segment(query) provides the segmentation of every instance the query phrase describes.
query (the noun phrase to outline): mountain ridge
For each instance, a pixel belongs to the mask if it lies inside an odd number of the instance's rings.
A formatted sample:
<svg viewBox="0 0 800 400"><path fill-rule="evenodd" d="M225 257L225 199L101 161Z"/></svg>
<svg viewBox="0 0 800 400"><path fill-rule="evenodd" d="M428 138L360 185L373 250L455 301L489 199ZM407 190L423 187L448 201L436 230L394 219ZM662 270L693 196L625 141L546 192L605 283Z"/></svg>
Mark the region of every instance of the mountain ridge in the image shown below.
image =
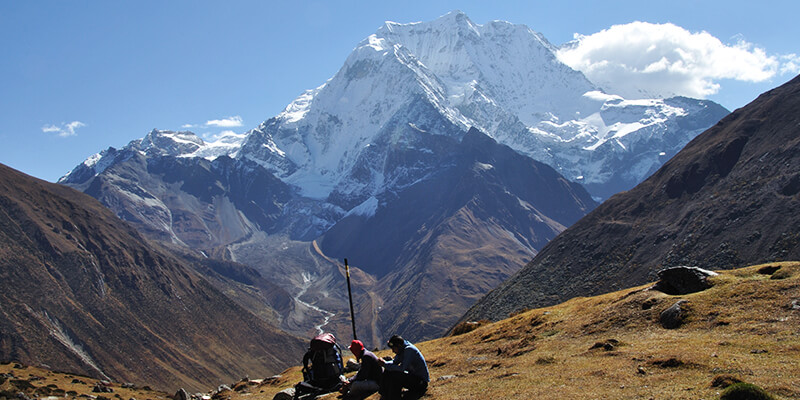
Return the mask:
<svg viewBox="0 0 800 400"><path fill-rule="evenodd" d="M473 256L499 262L478 286L458 281L475 274L455 274L446 285L456 292L465 287L450 310L459 313L466 299L520 268L550 238L578 218L561 218L549 199L497 169L477 173L473 164L460 164L465 174L451 172L453 179L473 180L475 195L458 186L461 197L498 195L502 202L483 200L448 205L446 214L415 219L396 201L423 205L426 197L444 199L448 193L425 193L413 187L427 183L429 191L442 190L451 183L432 184L459 146L472 127L493 140L531 159L548 164L558 175L527 163L525 168L549 176L553 184L539 184L541 190L577 191L568 181L580 182L599 199L641 179L725 110L711 102L687 99L628 100L602 92L578 72L557 61L553 46L527 27L500 22L479 26L457 11L431 22L412 24L387 24L361 42L329 81L302 94L278 114L243 135L228 135L224 141L206 143L186 132L152 131L143 139L90 158L60 182L91 192L119 215L132 220L149 235L178 246L247 264L279 282L287 292L310 305L328 304L321 308L339 316L347 303L323 294L340 293L341 267L315 253L310 243L324 236L323 251L336 259L349 258L355 267L375 271L393 266L401 270L389 286L367 288L363 294L378 307L375 294L403 286L409 295L415 291L402 281L421 283L406 268L412 260L443 268L447 263L442 255L446 246L462 255L460 265L478 270L483 267L463 265L469 246L477 246ZM332 246L334 233L357 218L367 219L381 216L394 227L416 220L421 225L405 227L406 238L388 229L366 228L371 222L351 224L373 234L363 240L377 245L363 250L356 242ZM587 210L595 206L581 195L561 196L567 208ZM470 240L458 240L456 232L479 231ZM502 232L498 243L490 244L488 232ZM523 216L523 209L538 210L515 221L511 216ZM383 249L390 249L394 257L379 258ZM366 309L366 314L381 319L380 312ZM385 315L383 329L394 323ZM234 190L233 182L242 182L242 190ZM332 326L346 325L336 316ZM496 173L497 181L481 178ZM275 261L283 257L291 261L285 264ZM432 252L416 255L417 248ZM403 245L412 253L400 254ZM489 202L499 209L488 210Z"/></svg>
<svg viewBox="0 0 800 400"><path fill-rule="evenodd" d="M180 258L147 241L129 224L121 221L95 199L65 186L45 182L0 165L1 204L0 219L0 299L0 324L3 334L0 338L0 358L56 368L103 378L169 388L178 385L193 388L203 388L209 380L229 380L247 370L269 373L285 367L287 361L271 352L271 346L278 346L290 353L301 354L305 343L278 330L246 311L213 287Z"/></svg>
<svg viewBox="0 0 800 400"><path fill-rule="evenodd" d="M630 191L615 195L547 245L533 261L476 305L465 315L464 319L498 318L518 308L549 304L574 296L596 294L615 289L614 284L633 284L651 279L657 268L679 265L690 265L709 269L734 268L747 264L800 258L799 221L795 211L800 204L800 138L796 114L800 107L800 76L764 94L746 106L739 109L696 138L652 176Z"/></svg>

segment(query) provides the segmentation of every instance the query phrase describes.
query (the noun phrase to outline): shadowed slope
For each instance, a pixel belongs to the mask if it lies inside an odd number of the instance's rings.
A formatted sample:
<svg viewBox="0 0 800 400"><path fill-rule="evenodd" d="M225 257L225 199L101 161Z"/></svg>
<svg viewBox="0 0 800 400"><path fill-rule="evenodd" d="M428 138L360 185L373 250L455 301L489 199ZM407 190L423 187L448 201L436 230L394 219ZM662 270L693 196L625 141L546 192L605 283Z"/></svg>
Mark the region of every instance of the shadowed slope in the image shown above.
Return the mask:
<svg viewBox="0 0 800 400"><path fill-rule="evenodd" d="M728 269L756 263L800 258L800 173L800 77L764 94L747 106L736 111L696 138L651 177L633 189L614 196L548 244L531 263L475 305L462 320L500 319L517 309L553 304L574 297L602 293L652 280L654 272L666 266L687 265L713 269Z"/></svg>
<svg viewBox="0 0 800 400"><path fill-rule="evenodd" d="M143 239L135 229L120 220L93 198L66 187L41 181L0 165L0 345L0 359L13 360L122 381L145 383L169 390L182 386L195 389L203 388L211 382L228 381L248 373L268 374L284 367L302 354L304 343L277 330L243 309L215 289L178 258Z"/></svg>

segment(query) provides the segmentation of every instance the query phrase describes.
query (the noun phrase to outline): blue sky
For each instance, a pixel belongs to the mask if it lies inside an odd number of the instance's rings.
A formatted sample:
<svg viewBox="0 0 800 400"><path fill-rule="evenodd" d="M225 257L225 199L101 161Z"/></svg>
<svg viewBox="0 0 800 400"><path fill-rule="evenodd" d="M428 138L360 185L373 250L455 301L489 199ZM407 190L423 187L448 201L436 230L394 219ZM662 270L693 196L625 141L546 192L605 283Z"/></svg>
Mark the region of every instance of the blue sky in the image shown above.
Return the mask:
<svg viewBox="0 0 800 400"><path fill-rule="evenodd" d="M582 34L579 50L564 56L593 80L615 79L649 86L653 92L677 87L676 92L715 100L731 110L743 106L759 94L791 79L799 73L800 2L793 0L767 1L522 1L411 1L395 2L331 1L8 1L0 1L0 162L47 181L55 181L87 157L110 146L118 148L156 128L178 130L191 124L191 130L207 138L225 131L244 132L275 115L305 90L317 87L335 74L353 48L388 20L402 23L432 20L452 10L462 10L478 25L496 19L526 25L558 46ZM624 68L608 68L616 57L629 63L637 48L624 42L635 35L653 41L637 45L663 50L663 54L686 54L701 61L685 69L687 61L663 58L664 63L648 62L647 67L663 67L663 72L627 79ZM631 89L619 85L619 92Z"/></svg>

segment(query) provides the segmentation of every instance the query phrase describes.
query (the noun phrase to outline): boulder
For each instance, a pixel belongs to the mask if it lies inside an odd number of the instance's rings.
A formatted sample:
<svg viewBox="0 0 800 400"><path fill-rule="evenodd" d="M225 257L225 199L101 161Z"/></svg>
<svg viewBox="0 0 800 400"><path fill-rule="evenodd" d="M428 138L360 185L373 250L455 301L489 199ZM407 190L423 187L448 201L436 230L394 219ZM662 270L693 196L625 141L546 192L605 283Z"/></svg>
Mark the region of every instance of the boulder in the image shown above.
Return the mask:
<svg viewBox="0 0 800 400"><path fill-rule="evenodd" d="M713 286L706 280L710 276L719 275L714 272L695 267L678 266L664 269L658 272L659 281L655 284L654 289L670 295L683 295L703 291Z"/></svg>
<svg viewBox="0 0 800 400"><path fill-rule="evenodd" d="M349 358L346 363L344 371L349 372L358 371L360 367L360 363L358 363L355 359Z"/></svg>
<svg viewBox="0 0 800 400"><path fill-rule="evenodd" d="M102 381L96 383L92 390L92 392L97 393L114 393L113 389L103 382Z"/></svg>
<svg viewBox="0 0 800 400"><path fill-rule="evenodd" d="M660 324L667 329L675 329L681 326L686 316L686 310L681 307L684 304L689 302L686 300L680 300L665 310L661 312L659 319Z"/></svg>
<svg viewBox="0 0 800 400"><path fill-rule="evenodd" d="M175 394L173 397L174 400L189 400L189 396L187 392L184 388L180 388Z"/></svg>
<svg viewBox="0 0 800 400"><path fill-rule="evenodd" d="M289 388L281 391L276 394L273 398L273 400L292 400L294 397L295 393L295 389L293 388Z"/></svg>

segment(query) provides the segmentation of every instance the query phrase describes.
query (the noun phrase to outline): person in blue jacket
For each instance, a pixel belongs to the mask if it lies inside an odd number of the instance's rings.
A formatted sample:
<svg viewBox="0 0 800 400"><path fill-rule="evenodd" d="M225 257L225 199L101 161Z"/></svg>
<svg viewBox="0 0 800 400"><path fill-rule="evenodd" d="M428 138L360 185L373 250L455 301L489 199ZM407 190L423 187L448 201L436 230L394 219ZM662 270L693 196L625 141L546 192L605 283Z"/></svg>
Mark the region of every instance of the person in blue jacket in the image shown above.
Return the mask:
<svg viewBox="0 0 800 400"><path fill-rule="evenodd" d="M421 352L412 344L398 335L393 335L387 344L396 356L390 361L379 359L385 368L380 383L381 400L392 400L404 398L420 398L427 389L430 378L426 362ZM403 387L408 390L405 396L401 397Z"/></svg>

